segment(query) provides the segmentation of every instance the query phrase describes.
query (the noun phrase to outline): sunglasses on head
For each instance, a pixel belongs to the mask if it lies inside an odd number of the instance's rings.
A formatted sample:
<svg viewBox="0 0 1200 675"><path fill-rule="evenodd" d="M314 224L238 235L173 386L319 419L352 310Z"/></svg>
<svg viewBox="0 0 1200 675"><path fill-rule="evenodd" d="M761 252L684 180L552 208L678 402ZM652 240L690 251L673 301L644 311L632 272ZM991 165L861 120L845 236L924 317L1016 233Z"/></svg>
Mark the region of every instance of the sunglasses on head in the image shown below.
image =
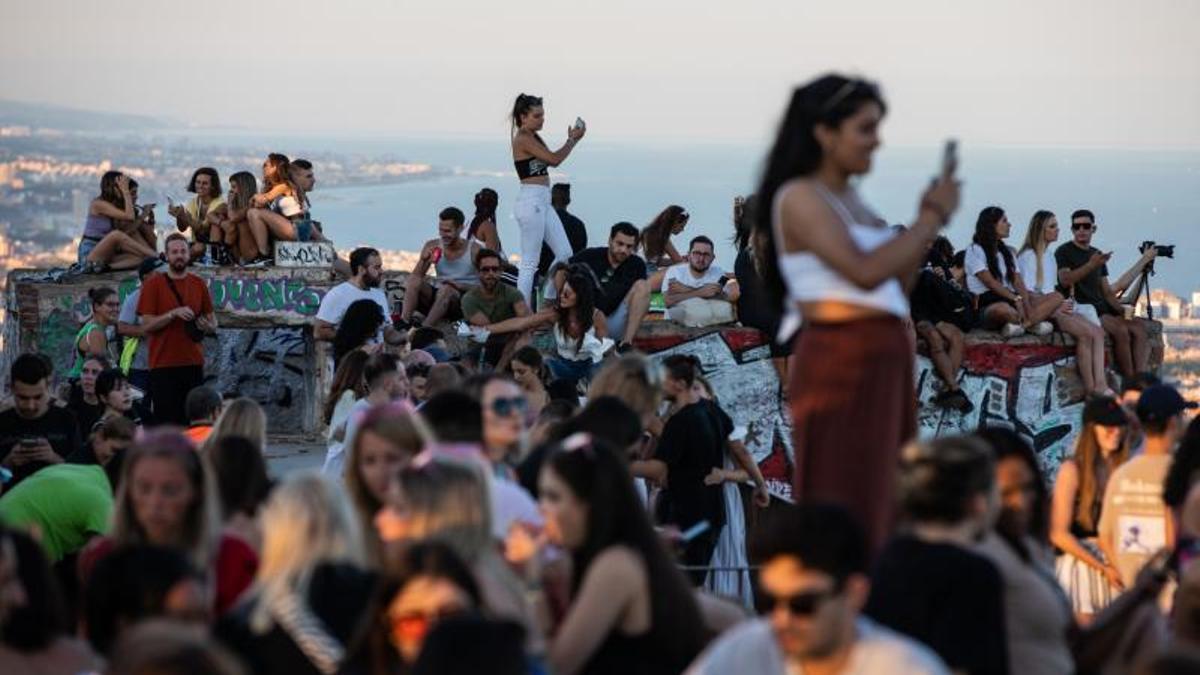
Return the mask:
<svg viewBox="0 0 1200 675"><path fill-rule="evenodd" d="M826 601L833 597L837 592L836 588L817 591L807 591L788 596L776 596L760 590L756 594L755 603L759 614L767 615L771 613L781 606L785 607L791 616L802 617L809 617L816 613Z"/></svg>
<svg viewBox="0 0 1200 675"><path fill-rule="evenodd" d="M1081 222L1076 223L1074 221L1071 225L1072 231L1087 230L1092 229L1095 225L1091 223Z"/></svg>
<svg viewBox="0 0 1200 675"><path fill-rule="evenodd" d="M513 413L523 413L527 406L527 400L523 397L513 397L511 398L499 398L492 401L491 406L491 410L497 415L503 417L507 416Z"/></svg>

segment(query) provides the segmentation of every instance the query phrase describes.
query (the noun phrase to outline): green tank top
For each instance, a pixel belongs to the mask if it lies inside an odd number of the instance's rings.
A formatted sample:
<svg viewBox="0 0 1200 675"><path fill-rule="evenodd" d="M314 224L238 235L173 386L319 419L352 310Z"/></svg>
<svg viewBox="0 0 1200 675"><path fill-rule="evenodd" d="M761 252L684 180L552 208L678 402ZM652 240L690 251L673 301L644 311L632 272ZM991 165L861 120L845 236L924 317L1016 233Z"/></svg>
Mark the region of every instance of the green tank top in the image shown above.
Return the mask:
<svg viewBox="0 0 1200 675"><path fill-rule="evenodd" d="M90 320L83 325L77 334L73 342L75 353L75 361L71 370L68 375L69 379L76 380L81 377L83 365L87 357L81 349L79 344L92 332L97 329L104 330L101 326L97 324L94 321Z"/></svg>

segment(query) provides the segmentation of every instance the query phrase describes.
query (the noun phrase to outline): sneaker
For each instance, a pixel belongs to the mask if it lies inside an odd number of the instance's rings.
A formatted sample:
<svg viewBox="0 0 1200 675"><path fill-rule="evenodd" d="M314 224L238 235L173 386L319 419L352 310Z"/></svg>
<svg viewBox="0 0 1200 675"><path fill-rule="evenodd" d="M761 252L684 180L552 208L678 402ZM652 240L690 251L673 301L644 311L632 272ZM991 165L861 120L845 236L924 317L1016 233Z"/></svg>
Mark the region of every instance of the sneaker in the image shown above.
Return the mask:
<svg viewBox="0 0 1200 675"><path fill-rule="evenodd" d="M955 392L949 391L942 391L934 396L931 402L937 407L942 408L951 408L955 407L954 396Z"/></svg>
<svg viewBox="0 0 1200 675"><path fill-rule="evenodd" d="M1025 331L1023 327L1017 324L1009 323L1004 326L1001 331L1001 335L1006 339L1017 337L1024 335Z"/></svg>
<svg viewBox="0 0 1200 675"><path fill-rule="evenodd" d="M243 267L264 267L275 264L272 256L260 254L243 264Z"/></svg>
<svg viewBox="0 0 1200 675"><path fill-rule="evenodd" d="M1053 331L1053 325L1047 321L1042 321L1033 326L1029 330L1029 332L1037 336L1045 336L1051 334Z"/></svg>

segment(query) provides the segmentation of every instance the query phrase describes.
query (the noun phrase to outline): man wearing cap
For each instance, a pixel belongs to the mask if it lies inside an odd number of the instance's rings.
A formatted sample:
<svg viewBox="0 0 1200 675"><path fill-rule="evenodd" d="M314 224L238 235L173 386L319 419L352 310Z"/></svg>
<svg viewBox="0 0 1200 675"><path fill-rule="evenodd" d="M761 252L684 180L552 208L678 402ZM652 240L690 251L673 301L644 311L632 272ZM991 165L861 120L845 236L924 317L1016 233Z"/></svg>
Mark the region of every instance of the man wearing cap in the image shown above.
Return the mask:
<svg viewBox="0 0 1200 675"><path fill-rule="evenodd" d="M137 309L141 293L141 286L126 297L122 305L118 320L117 332L124 340L120 364L121 369L126 372L130 384L144 392L149 388L149 371L147 339ZM147 277L157 271L165 263L159 257L149 257L144 259L138 268L139 281L144 284Z"/></svg>
<svg viewBox="0 0 1200 675"><path fill-rule="evenodd" d="M1171 456L1185 429L1184 411L1198 407L1198 403L1186 401L1172 386L1158 385L1145 388L1137 404L1137 416L1145 435L1143 452L1115 470L1106 487L1098 531L1099 544L1107 559L1115 563L1125 587L1131 587L1140 568L1159 550L1173 545L1175 537L1169 512L1163 501L1163 485L1171 460Z"/></svg>

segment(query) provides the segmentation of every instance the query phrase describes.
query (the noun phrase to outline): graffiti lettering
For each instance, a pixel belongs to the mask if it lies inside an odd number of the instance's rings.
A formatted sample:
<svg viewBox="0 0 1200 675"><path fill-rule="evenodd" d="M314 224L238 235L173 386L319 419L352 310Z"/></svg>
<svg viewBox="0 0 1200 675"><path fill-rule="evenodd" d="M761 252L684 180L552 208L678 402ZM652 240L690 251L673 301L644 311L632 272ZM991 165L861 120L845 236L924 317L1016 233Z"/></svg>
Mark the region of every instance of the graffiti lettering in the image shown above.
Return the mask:
<svg viewBox="0 0 1200 675"><path fill-rule="evenodd" d="M280 267L327 267L332 266L336 258L333 246L327 242L294 242L278 241L275 245L275 257L276 265Z"/></svg>
<svg viewBox="0 0 1200 675"><path fill-rule="evenodd" d="M240 278L214 278L210 282L210 291L214 307L219 310L258 313L293 313L308 317L316 314L326 289L308 286L303 280L290 278L272 279Z"/></svg>

